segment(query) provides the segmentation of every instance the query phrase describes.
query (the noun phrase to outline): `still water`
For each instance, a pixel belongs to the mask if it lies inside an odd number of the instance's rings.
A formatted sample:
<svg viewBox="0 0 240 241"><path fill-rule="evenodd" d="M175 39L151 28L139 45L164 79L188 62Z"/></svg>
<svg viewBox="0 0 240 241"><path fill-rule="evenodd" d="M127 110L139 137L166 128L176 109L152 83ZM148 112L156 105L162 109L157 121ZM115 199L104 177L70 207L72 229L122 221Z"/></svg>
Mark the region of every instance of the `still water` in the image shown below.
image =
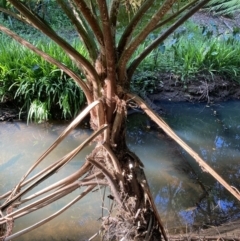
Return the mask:
<svg viewBox="0 0 240 241"><path fill-rule="evenodd" d="M240 207L238 202L207 174L202 171L194 161L179 147L159 130L146 128L147 118L141 114L130 116L128 126L128 144L131 150L138 154L145 165L145 170L157 206L164 223L169 232L184 232L193 228L201 228L239 218L240 214ZM160 103L167 112L164 118L180 137L184 140L212 167L231 185L240 190L240 110L240 102L227 102L208 107L204 104L174 103ZM27 170L34 162L50 145L67 125L67 123L50 123L37 125L33 124L27 125L23 123L16 122L12 123L0 123L0 195L13 188ZM49 223L16 239L20 240L74 240L83 241L92 236L98 229L102 202L101 193L94 192ZM85 129L76 129L66 139L36 170L37 171L57 160L75 147L92 133ZM25 218L17 220L14 224L14 232L40 220L61 208L82 191L77 189L63 200L56 202L49 207L36 212ZM37 187L35 191L60 179L69 175L82 165L86 154L90 152L93 147L89 146L64 168L54 176Z"/></svg>

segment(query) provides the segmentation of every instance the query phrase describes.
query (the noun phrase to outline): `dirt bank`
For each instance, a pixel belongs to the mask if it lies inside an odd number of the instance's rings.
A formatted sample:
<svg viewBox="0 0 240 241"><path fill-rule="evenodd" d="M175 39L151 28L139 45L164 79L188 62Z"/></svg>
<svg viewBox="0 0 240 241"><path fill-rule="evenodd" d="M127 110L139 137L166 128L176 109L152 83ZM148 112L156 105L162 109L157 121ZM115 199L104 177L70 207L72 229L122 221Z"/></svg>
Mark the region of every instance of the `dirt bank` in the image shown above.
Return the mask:
<svg viewBox="0 0 240 241"><path fill-rule="evenodd" d="M189 79L186 84L180 81L180 76L174 75L170 73L159 73L158 78L158 83L156 83L156 88L154 94L148 94L151 100L166 101L174 101L205 102L210 103L229 100L232 99L240 99L240 84L231 80L226 77L222 76L214 76L214 81L211 76L202 74L194 77L194 79ZM218 35L224 33L233 33L234 30L240 28L240 12L236 12L231 18L224 16L213 15L208 12L204 11L199 11L192 16L190 20L200 26L208 26L214 33Z"/></svg>
<svg viewBox="0 0 240 241"><path fill-rule="evenodd" d="M223 78L219 76L215 76L213 81L210 76L200 75L196 76L194 79L190 79L186 82L181 82L178 77L168 73L163 74L161 72L158 77L158 82L155 89L154 93L148 95L152 101L156 100L161 101L160 100L177 102L181 101L196 102L204 102L209 103L224 101L232 99L240 99L240 85L236 82L229 80Z"/></svg>
<svg viewBox="0 0 240 241"><path fill-rule="evenodd" d="M198 231L190 232L184 234L172 235L169 236L169 241L220 241L240 241L240 220L235 220L237 221L231 221L224 224L220 226L214 227L210 227L206 229L199 229Z"/></svg>
<svg viewBox="0 0 240 241"><path fill-rule="evenodd" d="M181 82L178 77L173 75L169 73L159 73L157 82L155 85L155 89L153 93L148 93L146 97L148 97L152 102L157 101L168 101L175 102L186 101L195 103L202 102L209 104L232 99L240 99L240 85L236 82L229 80L223 78L219 76L215 76L213 81L210 76L197 75L194 79L190 79L185 83ZM9 102L0 103L0 121L12 121L19 118L19 113L20 109L14 105L14 100ZM21 119L26 119L26 113L21 113Z"/></svg>
<svg viewBox="0 0 240 241"><path fill-rule="evenodd" d="M0 103L0 121L13 121L15 119L19 119L19 110L20 112L19 108L18 108L14 105L14 101L6 101L8 102L4 102Z"/></svg>

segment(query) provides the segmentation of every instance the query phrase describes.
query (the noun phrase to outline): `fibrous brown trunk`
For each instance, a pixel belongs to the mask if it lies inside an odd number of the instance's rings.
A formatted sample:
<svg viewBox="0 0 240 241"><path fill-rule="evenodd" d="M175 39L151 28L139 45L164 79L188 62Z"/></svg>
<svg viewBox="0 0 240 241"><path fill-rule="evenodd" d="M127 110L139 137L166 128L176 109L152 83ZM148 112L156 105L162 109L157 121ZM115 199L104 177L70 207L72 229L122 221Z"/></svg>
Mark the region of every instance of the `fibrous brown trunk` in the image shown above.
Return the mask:
<svg viewBox="0 0 240 241"><path fill-rule="evenodd" d="M101 230L102 236L102 240L159 240L163 237L167 239L159 216L151 195L149 187L143 170L144 166L138 157L128 149L125 138L126 126L126 102L123 100L118 100L117 105L112 124L110 126L110 143L104 142L104 138L100 138L97 143L99 143L95 149L87 159L93 166L92 172L98 173L100 170L104 175L100 177L107 181L111 191L111 193L107 198L114 200L108 216L102 217L102 225Z"/></svg>

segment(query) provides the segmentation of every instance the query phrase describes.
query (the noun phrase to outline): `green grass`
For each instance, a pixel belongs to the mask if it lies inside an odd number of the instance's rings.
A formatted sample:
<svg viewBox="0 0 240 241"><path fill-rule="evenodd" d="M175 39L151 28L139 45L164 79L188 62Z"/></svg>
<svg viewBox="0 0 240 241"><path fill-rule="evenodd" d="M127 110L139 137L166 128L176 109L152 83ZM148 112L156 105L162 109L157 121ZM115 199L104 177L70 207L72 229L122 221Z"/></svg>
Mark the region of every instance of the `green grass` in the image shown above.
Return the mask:
<svg viewBox="0 0 240 241"><path fill-rule="evenodd" d="M188 32L180 37L176 36L176 43L170 47L168 51L172 54L171 58L173 69L176 73L181 75L181 79L183 80L188 77L196 75L198 73L205 73L212 76L214 80L214 75L220 75L239 82L240 80L240 61L239 57L240 51L240 41L233 36L227 35L213 35L212 31L208 30L205 30L201 33L199 28L194 32Z"/></svg>
<svg viewBox="0 0 240 241"><path fill-rule="evenodd" d="M218 33L217 29L213 29L215 26L205 27L200 27L192 23L188 22L169 39L163 43L144 60L139 67L132 81L133 90L149 91L153 92L157 81L157 73L161 72L170 73L179 77L179 80L183 82L194 79L198 74L203 74L210 78L207 79L214 81L214 76L221 76L224 78L230 79L240 83L240 35L237 31L232 34L227 33L223 34ZM140 46L139 51L134 54L137 55L145 48L146 42L144 45ZM150 36L149 41L155 38L155 36Z"/></svg>
<svg viewBox="0 0 240 241"><path fill-rule="evenodd" d="M20 107L22 112L28 111L28 120L42 121L54 117L60 110L62 118L68 119L76 115L82 106L85 100L82 92L78 86L64 73L56 67L48 63L41 58L22 46L10 39L4 36L1 36L0 43L0 100L13 99ZM81 75L77 68L61 49L52 42L43 41L38 41L37 46L53 56L54 57L77 72ZM81 52L85 55L87 55L83 46L79 43L75 42L73 45Z"/></svg>
<svg viewBox="0 0 240 241"><path fill-rule="evenodd" d="M215 75L219 76L240 82L240 41L239 32L236 31L232 34L220 34L212 26L201 28L193 23L188 22L167 40L163 43L142 62L134 76L131 86L133 91L143 91L154 92L156 85L159 81L158 76L159 71L179 76L179 80L183 82L194 79L195 75L202 74L208 76L210 81L214 81ZM74 117L78 112L82 106L85 100L82 92L76 84L64 73L56 67L48 63L41 58L4 35L0 35L0 100L13 99L21 110L28 113L28 121L34 120L40 121L55 117L68 119ZM52 42L46 39L41 39L33 37L36 41L37 46L77 72L80 75L82 75L66 54L56 45ZM87 52L82 44L76 40L72 45L87 58ZM136 51L135 56L139 54L146 47L148 43L156 38L157 34L152 34L146 42ZM58 113L62 113L60 117Z"/></svg>

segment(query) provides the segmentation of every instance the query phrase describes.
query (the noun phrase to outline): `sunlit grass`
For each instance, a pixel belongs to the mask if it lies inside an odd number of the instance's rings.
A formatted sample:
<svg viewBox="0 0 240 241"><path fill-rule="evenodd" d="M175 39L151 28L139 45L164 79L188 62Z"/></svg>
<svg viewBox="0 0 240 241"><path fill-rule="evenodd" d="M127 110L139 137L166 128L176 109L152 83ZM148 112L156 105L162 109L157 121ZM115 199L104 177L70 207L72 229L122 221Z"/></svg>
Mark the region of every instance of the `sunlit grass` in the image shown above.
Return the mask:
<svg viewBox="0 0 240 241"><path fill-rule="evenodd" d="M53 113L55 109L62 111L62 117L66 119L74 117L78 113L84 102L84 97L82 92L78 86L64 73L55 66L51 65L35 54L7 37L1 36L0 47L0 99L15 99L22 111L28 111L28 121L33 119L36 120L49 119ZM82 75L68 56L57 46L53 42L40 41L36 45L66 65L70 67L80 75ZM88 55L81 43L74 42L74 46L84 55Z"/></svg>
<svg viewBox="0 0 240 241"><path fill-rule="evenodd" d="M208 79L214 81L214 76L222 76L223 80L225 78L240 82L240 58L238 57L240 54L240 38L239 31L231 34L227 33L219 34L217 30L206 27L201 27L195 24L187 23L167 40L148 56L144 60L139 66L136 74L133 79L133 86L136 87L136 84L142 90L148 90L153 91L156 81L158 81L156 77L159 72L166 73L170 73L178 76L180 81L184 82L190 78L192 79L199 74L207 75ZM141 45L134 55L137 56L146 47L147 43L146 41L143 45ZM151 35L147 41L150 41L158 36Z"/></svg>
<svg viewBox="0 0 240 241"><path fill-rule="evenodd" d="M179 76L179 80L184 82L200 73L210 76L210 80L214 81L214 76L220 76L240 82L240 46L239 33L214 35L212 30L208 28L202 28L193 24L186 24L168 40L163 43L143 60L133 78L132 87L133 91L144 91L153 92L158 81L158 72L169 73ZM60 111L61 117L66 119L74 117L78 112L82 106L85 100L82 92L78 86L64 73L55 66L48 63L38 56L12 40L2 35L0 41L0 100L9 99L15 99L16 104L20 107L22 112L28 112L28 121L34 120L37 121L54 117L55 113ZM65 53L60 48L52 42L45 39L37 40L37 46L72 69L80 75L84 77L77 67ZM87 51L77 38L72 44L81 54L88 58ZM156 38L158 34L152 34L145 43L140 46L133 58L143 51L149 42Z"/></svg>

